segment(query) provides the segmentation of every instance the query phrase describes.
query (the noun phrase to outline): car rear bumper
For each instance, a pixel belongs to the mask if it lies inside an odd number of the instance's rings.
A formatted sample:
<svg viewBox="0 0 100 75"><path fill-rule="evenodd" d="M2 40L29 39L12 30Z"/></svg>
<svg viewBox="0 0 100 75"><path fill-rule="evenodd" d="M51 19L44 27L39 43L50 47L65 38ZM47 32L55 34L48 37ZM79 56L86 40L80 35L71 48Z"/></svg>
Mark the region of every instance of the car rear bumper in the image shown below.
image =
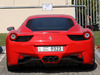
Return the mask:
<svg viewBox="0 0 100 75"><path fill-rule="evenodd" d="M70 41L70 44L68 41L68 44L62 43L60 43L60 44L56 42L57 43L49 44L49 45L45 43L40 43L40 44L38 43L32 44L32 42L26 42L28 43L24 42L13 42L8 39L6 43L7 55L7 59L8 65L17 65L25 62L20 62L19 60L19 56L20 54L25 55L31 56L34 57L39 58L39 60L43 63L59 63L59 62L67 60L69 58L74 61L77 62L85 64L93 64L94 56L94 42L92 38L91 39L84 41ZM57 45L63 46L63 52L38 52L38 46L55 46L53 45L59 46ZM44 57L47 56L55 56L59 57L59 58L57 62L47 62L43 61L43 57ZM75 54L82 54L82 59L80 60L81 59L77 59L73 57L72 58L69 56L73 55L77 55ZM64 58L65 57L67 58Z"/></svg>

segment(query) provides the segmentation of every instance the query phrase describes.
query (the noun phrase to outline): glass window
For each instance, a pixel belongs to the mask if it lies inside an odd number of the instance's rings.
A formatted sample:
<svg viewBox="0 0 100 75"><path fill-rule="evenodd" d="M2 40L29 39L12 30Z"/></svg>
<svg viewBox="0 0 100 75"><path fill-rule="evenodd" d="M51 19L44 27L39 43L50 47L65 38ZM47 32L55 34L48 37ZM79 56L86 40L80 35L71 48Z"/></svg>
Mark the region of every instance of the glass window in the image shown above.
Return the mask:
<svg viewBox="0 0 100 75"><path fill-rule="evenodd" d="M63 30L67 31L69 29L73 26L74 26L73 21L71 19L67 18L51 17L47 18L40 18L32 19L28 21L26 27L27 27L33 31L41 31L54 30Z"/></svg>

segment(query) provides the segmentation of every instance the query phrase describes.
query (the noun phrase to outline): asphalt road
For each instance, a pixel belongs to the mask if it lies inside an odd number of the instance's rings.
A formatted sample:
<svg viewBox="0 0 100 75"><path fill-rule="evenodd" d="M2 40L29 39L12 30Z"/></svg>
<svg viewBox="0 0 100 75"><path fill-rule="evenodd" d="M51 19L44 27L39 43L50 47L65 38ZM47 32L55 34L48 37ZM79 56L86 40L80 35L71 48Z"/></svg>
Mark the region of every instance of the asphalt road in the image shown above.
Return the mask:
<svg viewBox="0 0 100 75"><path fill-rule="evenodd" d="M94 68L94 69L89 68L85 68L85 66L74 65L76 64L72 65L63 66L61 67L62 66L58 67L33 67L23 66L12 72L9 72L6 67L6 58L5 54L3 54L1 55L0 53L0 58L2 55L4 55L4 58L1 60L0 65L0 75L100 75L100 65L98 65L97 61Z"/></svg>

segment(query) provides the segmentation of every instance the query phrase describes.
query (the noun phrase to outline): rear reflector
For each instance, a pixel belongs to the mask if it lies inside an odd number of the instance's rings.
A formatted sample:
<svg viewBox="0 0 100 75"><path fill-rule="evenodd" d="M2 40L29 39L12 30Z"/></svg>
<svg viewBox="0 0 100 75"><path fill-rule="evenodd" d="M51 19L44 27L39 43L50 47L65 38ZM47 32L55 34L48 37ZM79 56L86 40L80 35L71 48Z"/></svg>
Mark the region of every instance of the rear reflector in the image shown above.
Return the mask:
<svg viewBox="0 0 100 75"><path fill-rule="evenodd" d="M80 58L82 58L82 54L80 54L76 55Z"/></svg>
<svg viewBox="0 0 100 75"><path fill-rule="evenodd" d="M24 57L24 55L20 55L19 58L19 59L23 59Z"/></svg>

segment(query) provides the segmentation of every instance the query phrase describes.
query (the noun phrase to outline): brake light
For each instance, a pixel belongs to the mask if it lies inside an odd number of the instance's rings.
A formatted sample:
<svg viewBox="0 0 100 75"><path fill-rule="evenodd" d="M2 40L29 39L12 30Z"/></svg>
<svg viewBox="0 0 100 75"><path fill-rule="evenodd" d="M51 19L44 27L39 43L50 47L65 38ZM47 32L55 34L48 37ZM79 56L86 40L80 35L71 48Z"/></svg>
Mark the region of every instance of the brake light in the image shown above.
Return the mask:
<svg viewBox="0 0 100 75"><path fill-rule="evenodd" d="M90 32L84 32L83 35L85 39L90 39L91 35Z"/></svg>
<svg viewBox="0 0 100 75"><path fill-rule="evenodd" d="M10 39L14 41L15 40L17 39L17 34L16 33L12 33L10 36Z"/></svg>

